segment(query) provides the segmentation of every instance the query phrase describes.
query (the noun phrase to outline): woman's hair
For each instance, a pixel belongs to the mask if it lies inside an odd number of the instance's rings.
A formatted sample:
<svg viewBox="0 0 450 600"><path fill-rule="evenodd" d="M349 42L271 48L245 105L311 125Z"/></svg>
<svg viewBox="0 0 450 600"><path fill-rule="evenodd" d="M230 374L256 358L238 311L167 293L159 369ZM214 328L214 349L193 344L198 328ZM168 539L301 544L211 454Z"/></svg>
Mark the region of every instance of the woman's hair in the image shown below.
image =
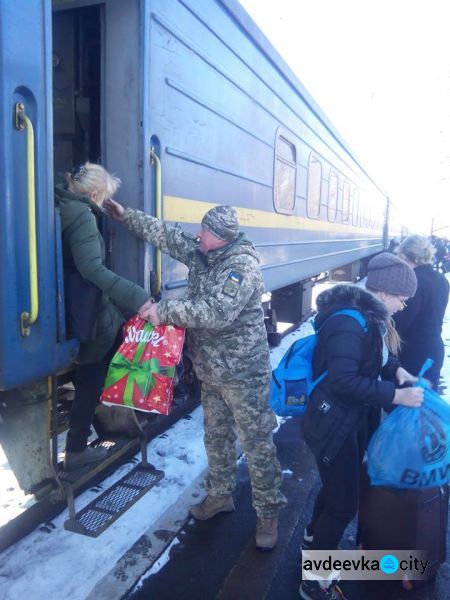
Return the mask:
<svg viewBox="0 0 450 600"><path fill-rule="evenodd" d="M391 353L397 357L401 348L402 342L401 338L396 329L394 319L386 314L386 315L383 321L386 327L387 332L385 338L386 345L390 353ZM379 291L367 285L366 282L366 289L370 292L378 297Z"/></svg>
<svg viewBox="0 0 450 600"><path fill-rule="evenodd" d="M121 184L121 180L108 172L103 166L87 162L86 163L72 170L68 179L69 187L72 192L82 194L86 194L94 192L98 193L96 201L100 205L105 199L113 196Z"/></svg>
<svg viewBox="0 0 450 600"><path fill-rule="evenodd" d="M386 323L387 331L386 338L385 336L386 345L390 353L391 353L397 357L401 348L402 341L395 327L395 324L391 316Z"/></svg>
<svg viewBox="0 0 450 600"><path fill-rule="evenodd" d="M425 237L417 235L412 235L405 238L398 246L395 251L400 257L405 259L411 263L418 266L419 265L428 264L433 262L435 251L433 244Z"/></svg>

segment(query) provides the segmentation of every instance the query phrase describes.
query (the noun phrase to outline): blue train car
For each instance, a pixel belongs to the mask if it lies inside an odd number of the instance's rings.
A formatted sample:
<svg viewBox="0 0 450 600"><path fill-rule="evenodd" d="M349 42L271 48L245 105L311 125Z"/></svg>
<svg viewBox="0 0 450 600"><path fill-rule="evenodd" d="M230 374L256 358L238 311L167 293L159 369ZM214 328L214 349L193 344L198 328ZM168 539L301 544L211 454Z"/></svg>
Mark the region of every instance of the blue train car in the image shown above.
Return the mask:
<svg viewBox="0 0 450 600"><path fill-rule="evenodd" d="M4 0L0 6L0 200L2 211L0 226L0 311L3 325L0 340L0 386L6 405L34 402L15 392L18 388L41 381L70 366L77 352L77 341L66 339L59 235L52 194L54 172L65 171L86 160L99 161L123 180L118 200L195 231L205 211L217 204L234 204L243 228L254 242L261 256L265 285L283 314L283 298L292 298L284 318L293 320L306 310L302 303L304 283L320 273L360 261L385 247L386 198L292 72L254 24L236 0L58 0ZM136 240L121 228L107 222L105 226L111 269L166 297L182 294L186 275L185 266Z"/></svg>

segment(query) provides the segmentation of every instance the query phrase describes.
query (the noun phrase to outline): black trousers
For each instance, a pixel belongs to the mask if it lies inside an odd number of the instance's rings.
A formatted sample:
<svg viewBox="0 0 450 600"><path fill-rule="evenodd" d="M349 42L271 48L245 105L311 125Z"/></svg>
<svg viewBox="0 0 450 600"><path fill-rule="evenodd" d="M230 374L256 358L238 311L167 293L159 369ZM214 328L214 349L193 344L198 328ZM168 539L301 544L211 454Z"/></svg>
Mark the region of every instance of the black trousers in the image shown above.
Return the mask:
<svg viewBox="0 0 450 600"><path fill-rule="evenodd" d="M322 487L315 501L312 519L308 527L309 533L313 535L312 550L332 550L337 549L341 538L346 528L357 513L359 498L361 466L368 441L368 428L365 426L358 431L351 434L345 441L331 465L326 466L322 463L317 462L322 483Z"/></svg>
<svg viewBox="0 0 450 600"><path fill-rule="evenodd" d="M91 426L95 412L103 387L108 367L112 358L122 341L122 332L120 328L113 345L105 356L97 362L83 365L77 365L73 381L75 389L75 396L72 405L69 417L69 423L70 427L67 435L66 446L66 451L71 452L81 452L86 448Z"/></svg>

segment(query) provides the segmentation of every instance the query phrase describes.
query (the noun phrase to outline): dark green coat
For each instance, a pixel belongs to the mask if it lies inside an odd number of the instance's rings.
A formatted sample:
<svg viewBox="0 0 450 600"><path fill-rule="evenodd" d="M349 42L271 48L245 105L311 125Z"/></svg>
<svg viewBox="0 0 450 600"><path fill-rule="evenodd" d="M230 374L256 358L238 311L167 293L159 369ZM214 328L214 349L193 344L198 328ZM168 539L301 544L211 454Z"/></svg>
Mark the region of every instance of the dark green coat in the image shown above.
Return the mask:
<svg viewBox="0 0 450 600"><path fill-rule="evenodd" d="M55 205L60 208L64 267L75 266L83 278L93 283L103 292L100 300L97 321L97 334L95 340L81 344L77 362L84 364L98 361L109 351L124 319L121 313L112 302L136 312L149 297L148 293L141 287L114 273L105 266L105 245L97 225L97 217L101 216L100 209L87 198L71 193L62 182L55 186Z"/></svg>

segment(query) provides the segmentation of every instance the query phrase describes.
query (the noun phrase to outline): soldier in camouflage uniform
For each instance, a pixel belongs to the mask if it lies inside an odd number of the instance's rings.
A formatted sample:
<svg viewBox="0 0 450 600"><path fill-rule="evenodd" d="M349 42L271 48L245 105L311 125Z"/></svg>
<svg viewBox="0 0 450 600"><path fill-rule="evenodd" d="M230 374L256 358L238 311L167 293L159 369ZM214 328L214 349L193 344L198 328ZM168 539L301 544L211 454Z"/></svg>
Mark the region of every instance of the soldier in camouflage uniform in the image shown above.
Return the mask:
<svg viewBox="0 0 450 600"><path fill-rule="evenodd" d="M236 477L236 430L247 458L252 485L253 504L258 516L256 543L258 547L268 549L276 545L277 537L278 513L287 502L280 490L282 476L272 435L277 420L268 405L269 384L271 375L267 337L261 300L263 284L257 253L250 241L240 232L235 209L228 206L217 206L205 214L197 237L134 209L125 209L113 201L107 201L104 206L111 216L124 223L130 231L188 266L188 285L185 298L180 300L163 300L156 304L148 303L139 313L155 324L164 323L186 327L195 370L202 383L202 402L204 413L205 445L208 457L209 472L206 483L208 495L203 502L189 509L196 519L206 520L218 513L234 510L232 495Z"/></svg>

